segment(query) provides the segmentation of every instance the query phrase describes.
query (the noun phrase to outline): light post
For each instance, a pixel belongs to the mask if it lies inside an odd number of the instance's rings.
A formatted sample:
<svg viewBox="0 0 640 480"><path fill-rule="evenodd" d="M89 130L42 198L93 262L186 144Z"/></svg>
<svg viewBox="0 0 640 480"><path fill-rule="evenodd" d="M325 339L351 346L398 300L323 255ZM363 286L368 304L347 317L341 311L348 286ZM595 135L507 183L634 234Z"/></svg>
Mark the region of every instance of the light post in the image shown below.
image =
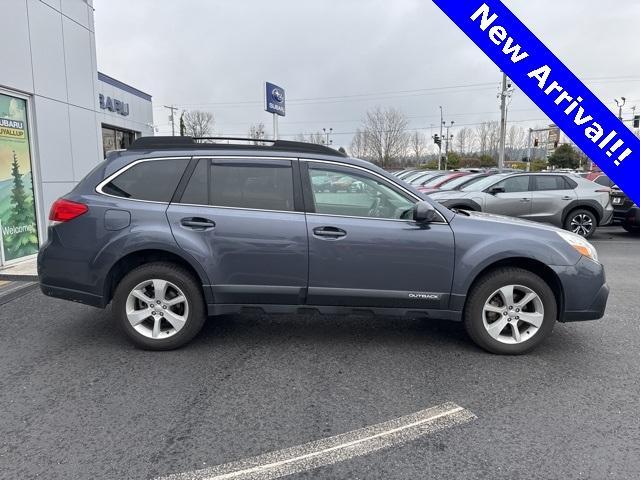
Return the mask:
<svg viewBox="0 0 640 480"><path fill-rule="evenodd" d="M439 149L438 164L438 170L442 170L442 145L443 131L443 127L445 123L443 117L443 108L444 107L440 106L440 115L441 113L440 122L440 142L438 145Z"/></svg>
<svg viewBox="0 0 640 480"><path fill-rule="evenodd" d="M445 153L445 171L448 167L448 163L449 145L449 141L453 139L453 135L449 135L449 130L455 123L455 121L451 121L450 123L451 124L446 126ZM442 122L445 123L447 122Z"/></svg>
<svg viewBox="0 0 640 480"><path fill-rule="evenodd" d="M619 115L618 117L621 122L623 119L623 108L626 103L626 98L622 96L620 100L616 99L615 100L617 107L618 105L619 111Z"/></svg>
<svg viewBox="0 0 640 480"><path fill-rule="evenodd" d="M329 128L329 129L324 128L321 130L323 130L325 137L325 143L327 146L332 144L333 141L330 138L331 133L332 135L333 128Z"/></svg>

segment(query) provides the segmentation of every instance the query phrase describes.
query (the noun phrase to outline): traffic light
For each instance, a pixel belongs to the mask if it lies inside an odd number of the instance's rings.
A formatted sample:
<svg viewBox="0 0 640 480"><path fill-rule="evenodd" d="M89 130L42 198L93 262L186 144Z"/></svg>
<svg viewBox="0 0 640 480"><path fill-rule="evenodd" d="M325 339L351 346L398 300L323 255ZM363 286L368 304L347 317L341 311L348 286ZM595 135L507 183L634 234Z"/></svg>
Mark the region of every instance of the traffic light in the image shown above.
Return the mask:
<svg viewBox="0 0 640 480"><path fill-rule="evenodd" d="M441 147L442 141L442 140L438 134L436 134L433 136L434 142L437 146L438 144L438 147Z"/></svg>
<svg viewBox="0 0 640 480"><path fill-rule="evenodd" d="M633 128L640 128L640 115L636 115L635 117L634 115Z"/></svg>
<svg viewBox="0 0 640 480"><path fill-rule="evenodd" d="M534 147L537 148L539 147L539 140L540 139L536 138L534 140Z"/></svg>

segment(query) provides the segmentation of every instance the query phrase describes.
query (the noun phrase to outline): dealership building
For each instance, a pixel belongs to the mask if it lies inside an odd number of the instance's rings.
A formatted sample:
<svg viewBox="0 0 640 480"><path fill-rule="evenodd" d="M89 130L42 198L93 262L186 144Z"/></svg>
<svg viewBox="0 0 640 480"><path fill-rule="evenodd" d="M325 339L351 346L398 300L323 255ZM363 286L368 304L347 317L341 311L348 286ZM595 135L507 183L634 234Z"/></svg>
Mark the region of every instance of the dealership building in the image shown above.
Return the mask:
<svg viewBox="0 0 640 480"><path fill-rule="evenodd" d="M98 71L96 59L93 0L7 0L2 3L4 49L0 49L0 234L0 267L33 257L46 235L48 211L53 201L66 193L111 150L125 148L137 137L153 135L152 99L150 95Z"/></svg>

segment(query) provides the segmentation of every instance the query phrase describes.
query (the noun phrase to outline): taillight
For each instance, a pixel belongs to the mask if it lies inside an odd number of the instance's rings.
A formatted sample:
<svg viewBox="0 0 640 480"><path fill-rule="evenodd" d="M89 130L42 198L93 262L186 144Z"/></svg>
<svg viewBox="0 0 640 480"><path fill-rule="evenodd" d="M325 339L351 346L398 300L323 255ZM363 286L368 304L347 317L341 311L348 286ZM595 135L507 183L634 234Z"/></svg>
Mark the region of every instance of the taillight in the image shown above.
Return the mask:
<svg viewBox="0 0 640 480"><path fill-rule="evenodd" d="M88 207L84 204L64 199L58 199L53 204L50 211L49 217L49 221L58 223L63 222L67 222L76 218L82 215L88 211Z"/></svg>

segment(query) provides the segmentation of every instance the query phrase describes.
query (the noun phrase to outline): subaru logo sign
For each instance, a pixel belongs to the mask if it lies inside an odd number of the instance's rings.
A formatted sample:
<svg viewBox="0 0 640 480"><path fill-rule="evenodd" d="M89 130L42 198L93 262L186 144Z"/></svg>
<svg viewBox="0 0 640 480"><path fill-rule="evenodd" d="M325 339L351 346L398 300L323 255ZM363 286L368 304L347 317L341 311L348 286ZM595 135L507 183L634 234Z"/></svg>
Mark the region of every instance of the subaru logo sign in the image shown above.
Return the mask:
<svg viewBox="0 0 640 480"><path fill-rule="evenodd" d="M270 113L276 114L281 116L285 116L285 93L284 89L272 83L266 82L265 85L265 110Z"/></svg>
<svg viewBox="0 0 640 480"><path fill-rule="evenodd" d="M272 95L274 99L275 100L279 103L282 103L284 100L284 93L279 89L277 88L272 90Z"/></svg>

